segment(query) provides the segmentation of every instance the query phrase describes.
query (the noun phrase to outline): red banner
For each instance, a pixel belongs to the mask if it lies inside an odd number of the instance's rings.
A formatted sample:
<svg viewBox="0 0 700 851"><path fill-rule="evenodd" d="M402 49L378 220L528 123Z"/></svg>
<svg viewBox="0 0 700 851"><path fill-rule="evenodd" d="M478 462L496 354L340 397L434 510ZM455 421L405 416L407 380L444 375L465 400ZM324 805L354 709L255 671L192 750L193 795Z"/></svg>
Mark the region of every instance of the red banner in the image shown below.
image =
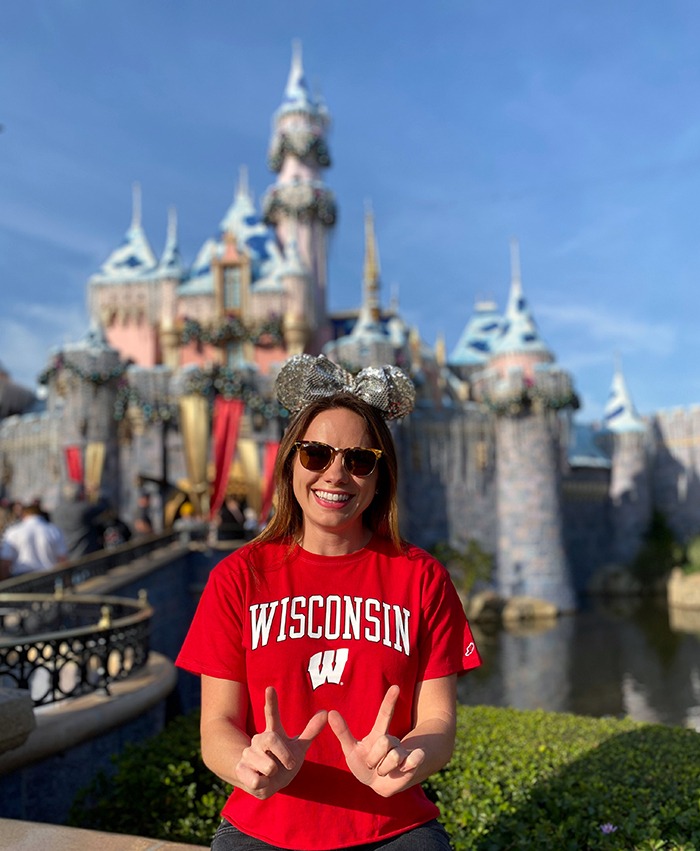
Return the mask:
<svg viewBox="0 0 700 851"><path fill-rule="evenodd" d="M69 480L82 484L84 480L84 476L81 447L77 445L72 445L64 447L64 454L68 476Z"/></svg>
<svg viewBox="0 0 700 851"><path fill-rule="evenodd" d="M210 518L216 517L225 497L230 468L235 452L239 432L240 420L244 410L244 402L239 399L226 400L218 395L215 400L212 427L214 460L215 466L215 481L210 506Z"/></svg>
<svg viewBox="0 0 700 851"><path fill-rule="evenodd" d="M265 525L269 518L269 514L272 507L274 492L274 480L273 475L276 458L280 443L276 442L268 441L265 447L265 451L263 467L262 490L262 500L259 520L261 525Z"/></svg>

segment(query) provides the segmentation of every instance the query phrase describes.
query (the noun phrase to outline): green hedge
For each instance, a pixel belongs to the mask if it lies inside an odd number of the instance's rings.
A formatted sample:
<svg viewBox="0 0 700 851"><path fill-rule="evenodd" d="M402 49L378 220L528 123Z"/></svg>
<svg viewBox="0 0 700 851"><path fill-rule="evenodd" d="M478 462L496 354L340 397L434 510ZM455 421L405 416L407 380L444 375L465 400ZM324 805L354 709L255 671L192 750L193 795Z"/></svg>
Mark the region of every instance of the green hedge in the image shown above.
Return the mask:
<svg viewBox="0 0 700 851"><path fill-rule="evenodd" d="M700 736L693 731L612 719L598 719L548 712L459 706L457 746L450 764L426 782L426 791L441 809L443 822L451 834L456 851L569 851L635 849L639 851L700 851ZM209 845L228 789L203 766L199 754L197 714L175 720L163 733L142 746L130 746L116 761L113 776L101 775L78 797L69 823L96 829Z"/></svg>

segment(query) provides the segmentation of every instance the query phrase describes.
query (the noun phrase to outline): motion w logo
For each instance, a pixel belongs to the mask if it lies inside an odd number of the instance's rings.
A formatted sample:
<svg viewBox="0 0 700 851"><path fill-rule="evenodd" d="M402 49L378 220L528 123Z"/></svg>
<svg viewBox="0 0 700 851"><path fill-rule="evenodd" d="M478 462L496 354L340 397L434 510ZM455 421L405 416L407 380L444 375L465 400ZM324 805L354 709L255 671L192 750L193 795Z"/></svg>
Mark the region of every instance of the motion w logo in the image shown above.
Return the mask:
<svg viewBox="0 0 700 851"><path fill-rule="evenodd" d="M316 653L309 659L308 671L310 675L312 684L314 690L325 683L332 683L339 684L348 658L349 651L346 647L336 650L329 650Z"/></svg>

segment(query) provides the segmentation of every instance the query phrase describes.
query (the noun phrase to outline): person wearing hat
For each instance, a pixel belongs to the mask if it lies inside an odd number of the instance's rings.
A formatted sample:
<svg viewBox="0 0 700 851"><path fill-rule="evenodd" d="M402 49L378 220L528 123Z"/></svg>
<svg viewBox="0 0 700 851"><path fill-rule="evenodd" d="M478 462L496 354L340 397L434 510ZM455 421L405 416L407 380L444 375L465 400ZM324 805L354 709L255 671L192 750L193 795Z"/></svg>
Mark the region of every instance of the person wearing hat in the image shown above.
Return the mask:
<svg viewBox="0 0 700 851"><path fill-rule="evenodd" d="M354 377L322 356L297 355L284 364L277 380L278 399L293 415L280 444L275 470L278 509L259 536L221 561L211 573L176 664L202 677L201 743L204 762L233 789L212 844L213 851L288 849L311 851L371 845L372 849L450 849L449 839L420 783L448 762L455 742L457 677L481 663L461 602L445 568L426 552L404 541L399 534L397 503L397 456L387 420L407 415L414 405L415 391L410 379L396 367L367 368Z"/></svg>

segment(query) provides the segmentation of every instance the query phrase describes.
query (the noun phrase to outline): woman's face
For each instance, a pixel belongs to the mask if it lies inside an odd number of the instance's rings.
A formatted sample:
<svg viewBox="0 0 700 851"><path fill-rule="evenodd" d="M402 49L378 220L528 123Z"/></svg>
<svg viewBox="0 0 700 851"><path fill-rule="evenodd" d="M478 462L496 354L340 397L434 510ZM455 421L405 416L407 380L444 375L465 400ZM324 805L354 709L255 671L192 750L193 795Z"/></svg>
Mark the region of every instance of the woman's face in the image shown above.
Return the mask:
<svg viewBox="0 0 700 851"><path fill-rule="evenodd" d="M378 471L376 467L370 476L363 478L351 475L345 468L341 453L336 454L329 467L321 472L314 472L303 468L297 451L293 464L293 491L303 513L304 523L302 545L308 550L321 553L328 548L338 551L353 552L366 544L367 533L363 526L362 515L374 497L377 485ZM359 415L345 408L334 408L322 412L313 419L300 439L325 443L335 448L348 448L352 447L373 448L365 422Z"/></svg>

